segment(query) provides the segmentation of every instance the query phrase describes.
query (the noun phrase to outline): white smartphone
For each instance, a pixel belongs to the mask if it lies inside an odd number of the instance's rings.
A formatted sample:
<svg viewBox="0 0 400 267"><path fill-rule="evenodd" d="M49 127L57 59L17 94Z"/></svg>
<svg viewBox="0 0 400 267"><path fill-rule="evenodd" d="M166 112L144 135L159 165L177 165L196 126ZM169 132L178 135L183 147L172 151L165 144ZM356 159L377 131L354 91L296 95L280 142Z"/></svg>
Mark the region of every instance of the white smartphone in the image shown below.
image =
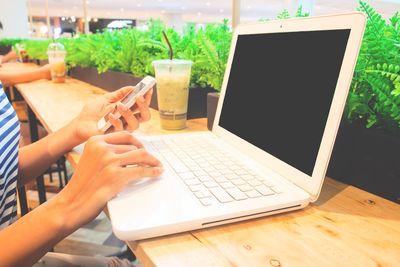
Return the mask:
<svg viewBox="0 0 400 267"><path fill-rule="evenodd" d="M137 98L141 96L142 96L156 84L156 82L155 78L150 76L146 76L137 84L133 90L120 101L123 104L128 108L131 108L135 103ZM110 113L113 113L118 119L121 115L117 110L117 105L115 105L114 109L110 112L108 113L102 118L97 122L98 129L104 132L108 130L111 126L111 122L108 122L108 117Z"/></svg>

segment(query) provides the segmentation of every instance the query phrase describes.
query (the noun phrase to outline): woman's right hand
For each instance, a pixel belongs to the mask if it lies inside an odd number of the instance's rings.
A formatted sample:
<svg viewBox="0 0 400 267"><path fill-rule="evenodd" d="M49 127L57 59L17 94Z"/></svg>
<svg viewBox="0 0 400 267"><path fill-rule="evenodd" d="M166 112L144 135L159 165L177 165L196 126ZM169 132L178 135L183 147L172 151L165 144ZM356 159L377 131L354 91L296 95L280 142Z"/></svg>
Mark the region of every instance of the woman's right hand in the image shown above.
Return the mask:
<svg viewBox="0 0 400 267"><path fill-rule="evenodd" d="M41 76L41 78L45 79L50 80L52 79L51 74L51 64L46 64L38 68L38 70Z"/></svg>
<svg viewBox="0 0 400 267"><path fill-rule="evenodd" d="M144 149L142 144L130 133L125 131L91 137L87 142L75 173L65 188L60 192L60 196L63 200L68 202L68 207L73 209L72 215L68 222L70 227L76 228L88 222L96 217L106 205L107 201L111 199L119 192L130 182L145 177L156 177L160 175L163 170L161 162Z"/></svg>

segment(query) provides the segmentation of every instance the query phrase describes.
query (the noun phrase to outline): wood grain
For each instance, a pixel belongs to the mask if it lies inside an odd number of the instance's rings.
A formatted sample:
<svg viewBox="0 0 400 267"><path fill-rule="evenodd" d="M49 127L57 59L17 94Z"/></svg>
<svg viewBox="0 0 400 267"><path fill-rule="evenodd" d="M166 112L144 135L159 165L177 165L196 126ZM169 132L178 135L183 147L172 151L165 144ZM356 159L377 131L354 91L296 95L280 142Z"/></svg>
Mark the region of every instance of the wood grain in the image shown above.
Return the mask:
<svg viewBox="0 0 400 267"><path fill-rule="evenodd" d="M319 200L304 210L206 229L195 231L188 233L128 243L140 259L144 259L146 266L399 266L400 258L400 206L396 204L358 189L327 178Z"/></svg>
<svg viewBox="0 0 400 267"><path fill-rule="evenodd" d="M253 220L168 236L128 243L144 266L280 266L400 266L400 205L394 203L351 186L327 178L318 201L303 210ZM100 89L72 79L67 79L66 84L54 84L48 81L39 81L28 84L21 84L17 86L42 123L49 132L55 131L63 126L76 116L86 102L105 92ZM160 134L171 133L161 129L157 111L152 110L152 120L141 125L138 134ZM206 130L206 119L190 120L186 131ZM80 154L72 151L68 157L74 167L79 162Z"/></svg>
<svg viewBox="0 0 400 267"><path fill-rule="evenodd" d="M88 84L71 78L67 78L65 83L55 83L45 80L41 80L29 83L18 84L16 87L21 93L25 100L35 113L37 117L48 132L53 132L63 127L79 114L84 105L98 95L104 94L104 90L97 87L92 86Z"/></svg>

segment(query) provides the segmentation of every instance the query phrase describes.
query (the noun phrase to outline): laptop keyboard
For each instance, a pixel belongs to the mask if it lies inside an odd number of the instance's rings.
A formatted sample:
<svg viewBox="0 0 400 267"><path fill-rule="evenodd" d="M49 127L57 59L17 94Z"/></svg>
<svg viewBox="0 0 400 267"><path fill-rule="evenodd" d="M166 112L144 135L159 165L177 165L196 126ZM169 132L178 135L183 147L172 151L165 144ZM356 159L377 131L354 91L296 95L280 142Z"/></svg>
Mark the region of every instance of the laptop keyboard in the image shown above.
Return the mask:
<svg viewBox="0 0 400 267"><path fill-rule="evenodd" d="M190 138L169 139L146 142L145 147L152 153L162 161L164 165L169 165L176 173L191 192L198 199L202 205L207 206L218 203L226 203L234 201L240 201L251 198L257 198L275 195L283 192L267 178L261 175L246 166L228 153L221 150L205 137L199 136L195 136Z"/></svg>

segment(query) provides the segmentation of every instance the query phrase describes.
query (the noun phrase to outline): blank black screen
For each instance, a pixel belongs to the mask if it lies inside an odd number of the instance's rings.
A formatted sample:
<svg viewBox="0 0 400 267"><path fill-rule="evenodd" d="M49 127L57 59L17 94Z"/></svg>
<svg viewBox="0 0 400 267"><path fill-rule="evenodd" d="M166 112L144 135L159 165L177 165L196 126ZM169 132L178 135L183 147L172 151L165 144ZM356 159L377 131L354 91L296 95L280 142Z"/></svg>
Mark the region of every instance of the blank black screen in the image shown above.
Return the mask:
<svg viewBox="0 0 400 267"><path fill-rule="evenodd" d="M251 143L299 170L311 176L313 171L334 93L350 31L350 29L340 30L239 35L236 46L220 118L219 125L234 134Z"/></svg>

